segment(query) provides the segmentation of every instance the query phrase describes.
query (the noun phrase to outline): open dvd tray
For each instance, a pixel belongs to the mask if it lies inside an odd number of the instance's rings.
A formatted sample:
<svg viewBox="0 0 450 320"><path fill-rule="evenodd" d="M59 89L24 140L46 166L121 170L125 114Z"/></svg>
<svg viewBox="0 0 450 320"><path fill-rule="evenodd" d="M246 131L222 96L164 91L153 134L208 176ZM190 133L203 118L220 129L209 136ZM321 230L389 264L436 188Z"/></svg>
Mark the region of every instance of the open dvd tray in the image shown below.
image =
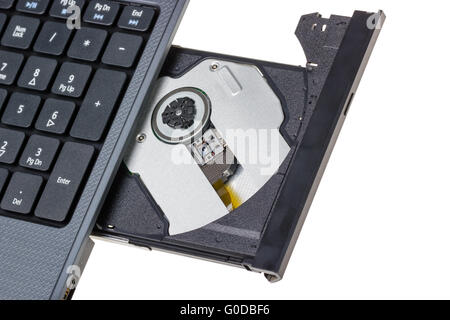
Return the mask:
<svg viewBox="0 0 450 320"><path fill-rule="evenodd" d="M208 59L256 66L281 102L284 119L279 131L289 146L289 152L279 169L260 190L247 201L225 216L196 230L169 236L170 224L161 208L138 174L132 174L124 163L116 178L97 223L94 235L122 241L138 246L169 251L218 262L240 266L250 270L264 273L269 281L277 281L282 278L331 153L384 21L384 14L380 12L376 14L356 11L352 17L334 16L326 19L317 14L306 15L301 18L296 34L304 50L308 62L306 67L292 66L176 47L172 47L161 73L163 77L179 78ZM185 211L187 220L194 213Z"/></svg>

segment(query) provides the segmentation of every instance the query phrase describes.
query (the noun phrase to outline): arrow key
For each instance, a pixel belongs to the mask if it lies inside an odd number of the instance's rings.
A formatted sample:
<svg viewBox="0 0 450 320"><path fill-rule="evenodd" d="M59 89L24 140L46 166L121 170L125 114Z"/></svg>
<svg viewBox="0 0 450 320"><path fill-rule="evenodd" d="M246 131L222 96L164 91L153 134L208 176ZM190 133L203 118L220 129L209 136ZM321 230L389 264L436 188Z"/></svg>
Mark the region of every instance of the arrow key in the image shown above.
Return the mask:
<svg viewBox="0 0 450 320"><path fill-rule="evenodd" d="M47 99L35 125L36 129L45 132L53 133L58 134L64 134L66 131L73 114L76 107L75 103L67 101L55 99Z"/></svg>
<svg viewBox="0 0 450 320"><path fill-rule="evenodd" d="M42 91L46 90L51 79L54 73L57 66L57 61L53 59L44 58L42 57L32 56L29 57L25 66L21 73L18 82L19 87L35 90Z"/></svg>

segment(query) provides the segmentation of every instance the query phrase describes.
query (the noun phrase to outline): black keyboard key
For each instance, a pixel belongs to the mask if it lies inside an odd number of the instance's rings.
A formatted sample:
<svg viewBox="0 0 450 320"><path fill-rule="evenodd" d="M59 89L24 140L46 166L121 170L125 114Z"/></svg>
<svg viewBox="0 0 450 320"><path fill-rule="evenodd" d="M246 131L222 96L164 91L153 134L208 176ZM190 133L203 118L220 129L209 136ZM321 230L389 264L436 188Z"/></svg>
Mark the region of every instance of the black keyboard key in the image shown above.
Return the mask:
<svg viewBox="0 0 450 320"><path fill-rule="evenodd" d="M7 9L11 8L14 2L14 0L1 0L0 3L0 9Z"/></svg>
<svg viewBox="0 0 450 320"><path fill-rule="evenodd" d="M54 17L66 19L76 12L69 13L68 8L73 6L77 6L80 8L80 12L81 12L84 6L85 2L85 0L55 0L50 10L50 15Z"/></svg>
<svg viewBox="0 0 450 320"><path fill-rule="evenodd" d="M2 31L7 18L7 17L4 13L0 13L0 32Z"/></svg>
<svg viewBox="0 0 450 320"><path fill-rule="evenodd" d="M40 176L16 172L12 177L1 203L1 208L7 211L24 214L30 214L43 182L43 178Z"/></svg>
<svg viewBox="0 0 450 320"><path fill-rule="evenodd" d="M43 14L46 10L49 3L49 0L19 0L16 6L17 10L22 12L38 14Z"/></svg>
<svg viewBox="0 0 450 320"><path fill-rule="evenodd" d="M77 31L77 32L68 51L68 56L72 58L89 61L96 61L102 49L108 33L104 30L92 28L84 27Z"/></svg>
<svg viewBox="0 0 450 320"><path fill-rule="evenodd" d="M103 54L102 62L106 64L117 66L125 67L127 68L132 66L135 60L139 50L143 42L142 37L118 32L113 34L108 45L104 55Z"/></svg>
<svg viewBox="0 0 450 320"><path fill-rule="evenodd" d="M67 101L52 99L48 99L45 103L36 123L35 128L41 131L58 134L62 134L66 132L68 126L73 114L76 107L75 103Z"/></svg>
<svg viewBox="0 0 450 320"><path fill-rule="evenodd" d="M59 23L50 21L45 23L35 43L34 47L34 51L47 54L56 55L61 55L65 48L70 37L72 30L68 29L65 23Z"/></svg>
<svg viewBox="0 0 450 320"><path fill-rule="evenodd" d="M8 93L7 90L3 89L0 89L0 109L2 108L5 101Z"/></svg>
<svg viewBox="0 0 450 320"><path fill-rule="evenodd" d="M92 70L91 66L68 62L65 62L62 66L52 88L52 92L56 94L66 96L73 97L77 98L81 96L89 79Z"/></svg>
<svg viewBox="0 0 450 320"><path fill-rule="evenodd" d="M94 154L94 147L77 143L67 142L64 146L58 159L54 169L45 188L35 211L35 215L41 218L58 222L62 222L66 219L78 191Z"/></svg>
<svg viewBox="0 0 450 320"><path fill-rule="evenodd" d="M108 26L113 24L118 13L120 8L120 4L108 1L89 1L89 3L84 16L84 21L92 23L104 25L108 25Z"/></svg>
<svg viewBox="0 0 450 320"><path fill-rule="evenodd" d="M40 23L40 19L14 15L10 21L1 41L1 44L4 46L16 48L21 49L28 49L30 46L33 40Z"/></svg>
<svg viewBox="0 0 450 320"><path fill-rule="evenodd" d="M2 118L2 123L9 125L25 128L29 128L32 124L38 110L41 100L39 96L16 92L12 94Z"/></svg>
<svg viewBox="0 0 450 320"><path fill-rule="evenodd" d="M9 176L9 171L5 169L1 168L0 169L0 193L2 192L6 184L7 180Z"/></svg>
<svg viewBox="0 0 450 320"><path fill-rule="evenodd" d="M150 26L154 18L156 13L154 9L149 7L144 7L129 6L125 7L119 20L118 24L121 28L140 31L146 31Z"/></svg>
<svg viewBox="0 0 450 320"><path fill-rule="evenodd" d="M91 141L99 141L102 137L110 117L113 112L123 86L126 80L126 73L103 69L99 69L96 73L87 93L70 133L72 137L78 138Z"/></svg>
<svg viewBox="0 0 450 320"><path fill-rule="evenodd" d="M16 160L25 139L25 134L22 132L1 128L0 129L0 163L9 164L13 164Z"/></svg>
<svg viewBox="0 0 450 320"><path fill-rule="evenodd" d="M11 85L15 80L18 72L24 60L24 56L21 54L0 50L0 84Z"/></svg>
<svg viewBox="0 0 450 320"><path fill-rule="evenodd" d="M60 144L59 140L42 136L36 135L31 136L25 149L21 157L19 164L24 167L41 171L48 171L50 168L54 160Z"/></svg>
<svg viewBox="0 0 450 320"><path fill-rule="evenodd" d="M56 68L57 64L56 60L46 58L31 56L28 60L19 78L18 83L20 87L42 91L46 90Z"/></svg>

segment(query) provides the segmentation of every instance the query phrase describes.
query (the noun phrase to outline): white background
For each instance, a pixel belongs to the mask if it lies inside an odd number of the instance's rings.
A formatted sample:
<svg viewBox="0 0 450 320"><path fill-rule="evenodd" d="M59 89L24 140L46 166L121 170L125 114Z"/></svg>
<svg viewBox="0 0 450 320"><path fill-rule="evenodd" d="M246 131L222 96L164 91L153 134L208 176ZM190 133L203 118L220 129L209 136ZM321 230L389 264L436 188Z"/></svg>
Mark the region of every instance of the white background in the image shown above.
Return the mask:
<svg viewBox="0 0 450 320"><path fill-rule="evenodd" d="M246 0L192 0L174 43L181 46L293 64L305 64L305 57L293 33L301 15L319 11L325 16L332 14L351 15L354 9L373 11L383 9L388 17L317 195L283 281L270 285L261 275L234 268L160 252L151 252L98 241L75 295L76 299L109 298L172 299L343 299L450 298L450 155L449 62L448 7L445 1L428 1L356 0L352 1Z"/></svg>

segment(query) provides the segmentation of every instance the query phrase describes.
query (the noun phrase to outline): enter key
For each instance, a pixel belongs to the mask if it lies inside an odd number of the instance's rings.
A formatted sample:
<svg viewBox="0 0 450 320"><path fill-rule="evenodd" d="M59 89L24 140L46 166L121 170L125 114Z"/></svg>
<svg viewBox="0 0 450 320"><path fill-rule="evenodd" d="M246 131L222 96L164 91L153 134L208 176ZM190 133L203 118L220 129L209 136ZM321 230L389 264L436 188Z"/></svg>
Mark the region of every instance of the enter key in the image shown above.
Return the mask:
<svg viewBox="0 0 450 320"><path fill-rule="evenodd" d="M94 154L94 147L72 142L67 142L64 146L35 211L35 215L41 218L57 222L62 222L66 220L81 184L87 172L87 170Z"/></svg>

